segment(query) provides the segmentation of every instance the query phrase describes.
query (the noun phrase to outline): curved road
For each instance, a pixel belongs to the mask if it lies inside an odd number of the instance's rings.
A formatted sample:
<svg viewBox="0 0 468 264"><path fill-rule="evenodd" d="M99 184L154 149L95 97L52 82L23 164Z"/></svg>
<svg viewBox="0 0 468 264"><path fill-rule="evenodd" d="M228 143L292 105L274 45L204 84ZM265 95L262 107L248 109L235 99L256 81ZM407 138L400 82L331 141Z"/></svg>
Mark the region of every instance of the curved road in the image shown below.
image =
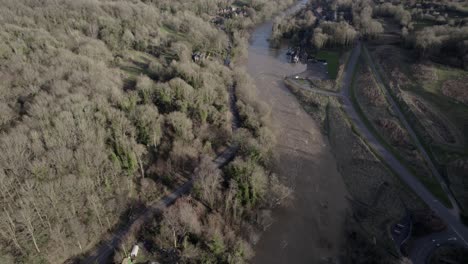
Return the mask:
<svg viewBox="0 0 468 264"><path fill-rule="evenodd" d="M458 216L452 209L448 209L429 192L422 183L420 183L406 167L402 165L396 157L380 143L372 132L368 128L354 107L350 99L350 89L352 82L353 76L361 51L362 42L358 42L353 49L349 60L345 70L344 77L342 81L340 95L343 109L351 119L361 137L365 139L367 143L380 157L383 161L387 163L414 192L447 224L447 230L441 233L438 233L416 240L416 248L410 257L415 264L420 264L425 263L427 256L432 250L435 245L443 243L456 243L461 246L468 247L468 228L464 226ZM314 91L314 88L307 88L301 85L300 88Z"/></svg>

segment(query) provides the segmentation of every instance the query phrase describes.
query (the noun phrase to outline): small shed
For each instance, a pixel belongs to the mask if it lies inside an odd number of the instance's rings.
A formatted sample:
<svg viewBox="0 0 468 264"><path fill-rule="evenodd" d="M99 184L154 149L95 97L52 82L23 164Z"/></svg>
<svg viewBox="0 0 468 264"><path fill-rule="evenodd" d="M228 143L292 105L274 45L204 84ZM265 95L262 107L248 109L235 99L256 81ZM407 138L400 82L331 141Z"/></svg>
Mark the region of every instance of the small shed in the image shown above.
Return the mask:
<svg viewBox="0 0 468 264"><path fill-rule="evenodd" d="M138 245L134 245L131 252L130 257L133 261L137 256L139 251L139 247Z"/></svg>

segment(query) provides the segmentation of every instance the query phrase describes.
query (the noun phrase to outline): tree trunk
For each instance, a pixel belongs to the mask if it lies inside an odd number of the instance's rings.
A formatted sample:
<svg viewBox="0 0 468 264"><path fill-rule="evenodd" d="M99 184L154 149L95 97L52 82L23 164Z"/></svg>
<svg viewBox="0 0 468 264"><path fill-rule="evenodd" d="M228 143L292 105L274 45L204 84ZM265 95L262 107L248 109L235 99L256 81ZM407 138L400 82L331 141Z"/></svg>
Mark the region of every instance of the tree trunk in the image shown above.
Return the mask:
<svg viewBox="0 0 468 264"><path fill-rule="evenodd" d="M96 201L95 203L95 199L94 197L90 199L92 204L93 204L93 207L95 212L98 219L98 221L102 229L103 226L100 216L99 212L97 208Z"/></svg>
<svg viewBox="0 0 468 264"><path fill-rule="evenodd" d="M140 157L138 157L138 161L140 166L141 175L143 179L145 176L143 165L143 164Z"/></svg>
<svg viewBox="0 0 468 264"><path fill-rule="evenodd" d="M40 252L40 250L38 246L33 232L31 232L32 239L36 249L39 254Z"/></svg>
<svg viewBox="0 0 468 264"><path fill-rule="evenodd" d="M8 232L11 239L16 247L21 250L21 248L18 242L16 235L16 228L14 223L9 213L5 208L4 210L7 217L7 232Z"/></svg>
<svg viewBox="0 0 468 264"><path fill-rule="evenodd" d="M177 238L175 229L173 227L173 232L174 246L175 250L177 247Z"/></svg>

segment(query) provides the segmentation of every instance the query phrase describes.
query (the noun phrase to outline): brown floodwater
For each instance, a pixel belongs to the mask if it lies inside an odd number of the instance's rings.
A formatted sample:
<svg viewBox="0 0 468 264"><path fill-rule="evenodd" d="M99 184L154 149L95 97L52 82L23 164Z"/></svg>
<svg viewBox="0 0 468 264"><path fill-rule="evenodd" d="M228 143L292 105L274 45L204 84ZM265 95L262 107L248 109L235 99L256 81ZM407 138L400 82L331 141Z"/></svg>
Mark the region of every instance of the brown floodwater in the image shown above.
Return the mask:
<svg viewBox="0 0 468 264"><path fill-rule="evenodd" d="M271 48L268 41L272 31L272 20L258 26L251 35L248 58L246 65L248 74L255 80L259 100L265 102L271 109L272 127L277 139L275 150L277 154L276 162L277 172L282 178L294 191L294 200L288 207L273 210L274 222L262 235L255 247L255 256L251 262L260 264L289 263L317 263L329 259L336 259L339 253L344 236L343 234L344 220L348 204L346 198L347 192L343 181L337 169L337 165L327 139L320 131L319 124L315 121L302 108L296 99L283 84L283 76L301 73L306 69L306 65L288 63L286 54L287 48L284 44L281 48ZM300 1L293 10L301 8L306 1Z"/></svg>

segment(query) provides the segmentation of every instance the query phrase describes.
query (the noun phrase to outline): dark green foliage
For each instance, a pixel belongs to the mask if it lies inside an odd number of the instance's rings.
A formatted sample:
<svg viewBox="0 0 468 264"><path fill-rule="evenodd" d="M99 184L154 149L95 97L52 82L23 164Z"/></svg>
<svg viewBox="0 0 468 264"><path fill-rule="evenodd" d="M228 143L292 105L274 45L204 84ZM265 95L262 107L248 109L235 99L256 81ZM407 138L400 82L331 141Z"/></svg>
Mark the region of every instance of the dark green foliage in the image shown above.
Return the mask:
<svg viewBox="0 0 468 264"><path fill-rule="evenodd" d="M338 73L339 61L340 54L336 51L322 51L324 50L317 52L317 59L322 59L327 61L327 70L330 78L332 79L336 79Z"/></svg>
<svg viewBox="0 0 468 264"><path fill-rule="evenodd" d="M135 154L132 151L122 140L118 138L114 138L113 141L112 145L113 151L111 155L111 158L114 163L119 164L122 169L126 171L128 175L132 175L135 171L137 167L137 163Z"/></svg>
<svg viewBox="0 0 468 264"><path fill-rule="evenodd" d="M226 171L228 177L234 179L237 183L239 190L237 194L237 198L241 201L242 204L248 207L255 206L262 198L263 200L266 190L267 180L267 176L264 170L260 167L252 160L247 160L245 161L237 159L230 165L229 165Z"/></svg>

